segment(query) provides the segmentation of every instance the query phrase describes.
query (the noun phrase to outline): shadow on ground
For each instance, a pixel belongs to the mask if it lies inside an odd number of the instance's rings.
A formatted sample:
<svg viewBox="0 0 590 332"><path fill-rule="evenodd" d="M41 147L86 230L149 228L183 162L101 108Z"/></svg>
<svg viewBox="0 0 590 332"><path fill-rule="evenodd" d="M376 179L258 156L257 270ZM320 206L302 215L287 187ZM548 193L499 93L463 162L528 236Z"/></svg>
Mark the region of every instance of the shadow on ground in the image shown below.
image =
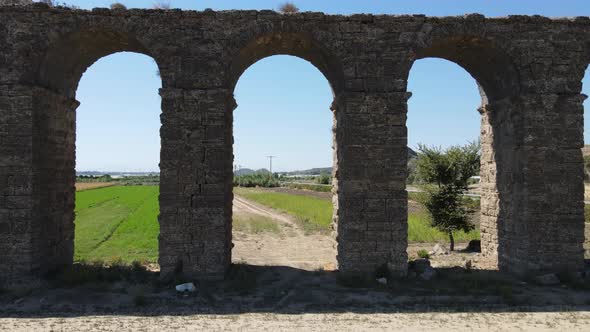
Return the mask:
<svg viewBox="0 0 590 332"><path fill-rule="evenodd" d="M334 271L311 271L279 266L257 266L241 264L233 265L225 281L196 283L197 291L190 293L178 294L174 289L175 284L188 281L181 278L168 283L160 282L158 272L150 272L140 265L107 267L99 265L77 265L32 285L23 285L5 289L0 294L0 310L5 317L64 317L94 315L143 315L147 316L203 314L280 313L286 314L355 312L360 313L425 312L453 311L458 312L565 311L590 310L590 283L586 282L570 282L554 286L541 286L494 271L470 270L463 268L437 269L437 277L429 281L412 278L390 280L385 286L374 279L345 277Z"/></svg>

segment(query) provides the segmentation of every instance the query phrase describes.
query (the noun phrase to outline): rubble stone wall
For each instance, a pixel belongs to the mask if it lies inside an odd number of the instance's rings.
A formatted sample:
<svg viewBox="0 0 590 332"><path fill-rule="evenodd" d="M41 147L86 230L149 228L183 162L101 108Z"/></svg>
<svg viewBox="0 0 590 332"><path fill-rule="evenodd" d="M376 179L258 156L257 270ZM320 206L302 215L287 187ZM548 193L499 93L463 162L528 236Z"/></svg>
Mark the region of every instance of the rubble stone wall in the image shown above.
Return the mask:
<svg viewBox="0 0 590 332"><path fill-rule="evenodd" d="M160 232L160 264L164 277L180 272L198 278L221 278L231 262L231 224L233 141L233 89L241 74L257 60L281 53L306 59L324 74L334 92L334 222L340 272L368 274L385 265L396 275L405 275L407 268L407 194L405 190L407 153L407 80L413 63L421 58L434 57L450 60L465 68L478 82L482 96L482 253L497 260L499 269L516 273L582 269L583 263L584 222L583 212L583 114L581 80L590 59L590 18L553 19L535 16L488 18L478 15L447 17L368 15L337 16L320 13L281 14L271 11L239 11L121 10L95 9L91 11L54 8L36 4L24 7L12 6L0 7L0 274L5 281L40 274L72 263L74 226L75 132L76 87L84 71L99 58L121 51L139 52L154 58L162 78Z"/></svg>

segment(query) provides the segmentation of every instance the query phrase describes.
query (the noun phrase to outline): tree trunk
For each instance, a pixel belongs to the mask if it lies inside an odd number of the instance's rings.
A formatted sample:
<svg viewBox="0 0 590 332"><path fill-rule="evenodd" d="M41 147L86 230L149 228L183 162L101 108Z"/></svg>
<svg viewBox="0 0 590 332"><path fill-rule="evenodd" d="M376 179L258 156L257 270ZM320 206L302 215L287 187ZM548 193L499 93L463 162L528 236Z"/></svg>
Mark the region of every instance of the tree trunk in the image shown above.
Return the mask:
<svg viewBox="0 0 590 332"><path fill-rule="evenodd" d="M452 231L449 232L450 246L450 251L454 251L454 239Z"/></svg>

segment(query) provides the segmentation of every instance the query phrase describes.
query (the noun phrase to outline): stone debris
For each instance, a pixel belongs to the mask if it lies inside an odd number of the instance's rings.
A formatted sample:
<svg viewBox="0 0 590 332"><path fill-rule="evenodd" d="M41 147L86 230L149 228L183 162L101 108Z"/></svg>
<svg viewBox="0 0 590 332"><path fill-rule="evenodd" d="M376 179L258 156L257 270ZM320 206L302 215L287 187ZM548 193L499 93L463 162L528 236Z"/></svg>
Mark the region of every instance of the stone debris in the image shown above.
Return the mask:
<svg viewBox="0 0 590 332"><path fill-rule="evenodd" d="M419 276L422 280L427 281L428 281L434 278L437 274L436 270L433 268L429 266L424 269L424 270Z"/></svg>
<svg viewBox="0 0 590 332"><path fill-rule="evenodd" d="M195 285L191 282L190 283L186 283L177 285L176 287L176 291L179 292L183 293L186 292L192 292L196 291L196 289Z"/></svg>
<svg viewBox="0 0 590 332"><path fill-rule="evenodd" d="M420 258L422 259L417 259L413 261L413 268L416 273L420 274L424 272L427 268L431 267L431 265L430 260Z"/></svg>
<svg viewBox="0 0 590 332"><path fill-rule="evenodd" d="M437 243L433 248L434 249L430 252L428 253L431 255L445 255L449 254L449 251L444 248L441 244Z"/></svg>

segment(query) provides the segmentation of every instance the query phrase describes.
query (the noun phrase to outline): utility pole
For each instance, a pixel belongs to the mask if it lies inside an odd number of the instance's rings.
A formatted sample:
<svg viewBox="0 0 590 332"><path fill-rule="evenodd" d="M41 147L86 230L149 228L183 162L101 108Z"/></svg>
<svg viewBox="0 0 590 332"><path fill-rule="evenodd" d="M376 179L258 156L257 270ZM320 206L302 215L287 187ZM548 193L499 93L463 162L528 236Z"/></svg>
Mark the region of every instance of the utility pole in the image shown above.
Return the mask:
<svg viewBox="0 0 590 332"><path fill-rule="evenodd" d="M268 159L269 157L269 169L271 177L272 177L272 159L277 157L275 156L267 156Z"/></svg>

